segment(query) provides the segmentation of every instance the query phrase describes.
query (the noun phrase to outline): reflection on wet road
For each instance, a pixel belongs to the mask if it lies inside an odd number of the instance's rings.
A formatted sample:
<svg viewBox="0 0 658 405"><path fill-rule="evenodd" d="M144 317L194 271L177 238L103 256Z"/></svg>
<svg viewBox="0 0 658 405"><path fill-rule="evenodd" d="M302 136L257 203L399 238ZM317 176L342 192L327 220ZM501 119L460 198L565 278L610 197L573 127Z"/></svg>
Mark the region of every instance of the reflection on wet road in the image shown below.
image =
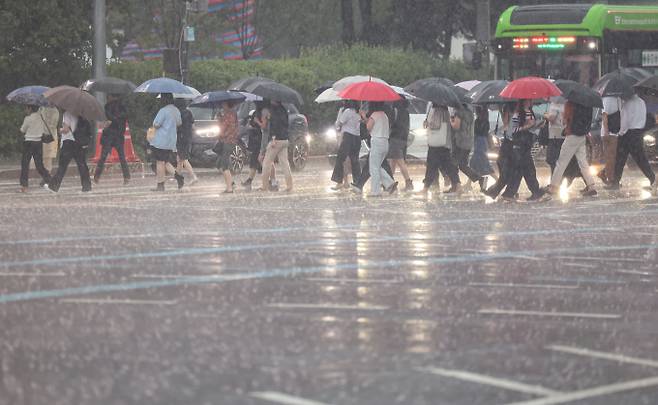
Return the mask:
<svg viewBox="0 0 658 405"><path fill-rule="evenodd" d="M327 164L315 163L295 177L297 188L295 194L244 192L219 197L223 184L215 175L208 175L186 193L152 194L150 176L123 188L115 175L89 194L79 194L75 178L67 180L58 196L37 190L27 195L14 194L14 183L0 183L0 404L288 404L292 405L421 404L658 404L658 199L642 189L642 176L631 170L623 191L602 193L596 200L579 198L576 184L556 202L511 204L487 201L473 192L454 197L402 194L375 199L329 190ZM422 168L416 167L413 176L421 178Z"/></svg>

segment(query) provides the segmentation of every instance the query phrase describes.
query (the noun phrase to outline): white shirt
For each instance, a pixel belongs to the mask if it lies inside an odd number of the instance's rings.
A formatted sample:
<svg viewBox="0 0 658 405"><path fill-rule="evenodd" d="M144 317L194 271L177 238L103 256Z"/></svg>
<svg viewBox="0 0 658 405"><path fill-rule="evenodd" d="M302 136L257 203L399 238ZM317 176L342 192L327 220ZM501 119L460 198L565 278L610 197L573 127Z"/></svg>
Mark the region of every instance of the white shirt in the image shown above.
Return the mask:
<svg viewBox="0 0 658 405"><path fill-rule="evenodd" d="M622 101L621 112L621 122L619 135L621 136L625 135L627 131L634 129L644 129L646 122L646 117L647 111L645 102L641 98L634 94L630 99Z"/></svg>
<svg viewBox="0 0 658 405"><path fill-rule="evenodd" d="M563 120L564 110L565 105L562 103L551 103L548 113L553 122L549 121L549 139L562 139L563 137L562 132L564 128L564 124Z"/></svg>
<svg viewBox="0 0 658 405"><path fill-rule="evenodd" d="M351 108L344 108L339 114L337 118L336 125L337 129L343 133L348 133L355 136L360 136L360 123L361 117L356 113L355 109Z"/></svg>
<svg viewBox="0 0 658 405"><path fill-rule="evenodd" d="M611 97L607 96L609 97L604 97L602 98L603 106L603 112L607 114L608 115L614 114L620 110L621 102L619 98L617 97Z"/></svg>
<svg viewBox="0 0 658 405"><path fill-rule="evenodd" d="M370 117L374 122L374 123L370 132L372 138L381 138L388 139L390 130L388 116L382 111L374 111Z"/></svg>
<svg viewBox="0 0 658 405"><path fill-rule="evenodd" d="M67 111L65 111L63 116L63 120L62 122L63 126L67 124L70 128L70 132L61 132L61 140L60 147L66 139L67 140L75 141L73 134L77 126L78 117L74 115Z"/></svg>
<svg viewBox="0 0 658 405"><path fill-rule="evenodd" d="M25 141L41 141L41 136L48 132L38 112L34 112L29 115L25 117L22 125L20 129L25 135Z"/></svg>

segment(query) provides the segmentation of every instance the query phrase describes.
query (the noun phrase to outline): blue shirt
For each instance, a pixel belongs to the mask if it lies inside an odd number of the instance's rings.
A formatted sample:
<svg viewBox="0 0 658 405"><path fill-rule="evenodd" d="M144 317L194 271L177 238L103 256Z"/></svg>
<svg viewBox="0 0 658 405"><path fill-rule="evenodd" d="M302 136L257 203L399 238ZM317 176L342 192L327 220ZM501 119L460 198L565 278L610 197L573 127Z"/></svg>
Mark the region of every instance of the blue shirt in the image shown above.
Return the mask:
<svg viewBox="0 0 658 405"><path fill-rule="evenodd" d="M182 120L180 112L178 108L171 104L169 104L159 110L153 122L153 126L156 127L156 133L154 138L151 143L152 146L160 149L176 151L177 135L177 127L182 124Z"/></svg>

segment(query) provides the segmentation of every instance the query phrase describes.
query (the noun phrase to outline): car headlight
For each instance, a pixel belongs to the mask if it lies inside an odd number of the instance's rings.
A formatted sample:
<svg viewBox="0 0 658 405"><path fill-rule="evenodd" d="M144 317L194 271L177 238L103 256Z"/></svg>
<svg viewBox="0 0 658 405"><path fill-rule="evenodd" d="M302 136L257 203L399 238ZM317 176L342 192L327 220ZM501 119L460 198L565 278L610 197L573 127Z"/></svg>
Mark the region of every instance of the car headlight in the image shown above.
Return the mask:
<svg viewBox="0 0 658 405"><path fill-rule="evenodd" d="M656 144L656 140L655 136L651 135L645 135L643 138L645 146L654 147Z"/></svg>
<svg viewBox="0 0 658 405"><path fill-rule="evenodd" d="M220 130L219 126L212 126L210 127L196 129L195 132L197 136L207 138L216 137L220 134Z"/></svg>
<svg viewBox="0 0 658 405"><path fill-rule="evenodd" d="M325 131L324 136L326 141L335 142L337 139L337 132L334 128L330 128Z"/></svg>
<svg viewBox="0 0 658 405"><path fill-rule="evenodd" d="M306 143L309 144L311 143L312 139L311 135L310 134L306 134L305 139Z"/></svg>

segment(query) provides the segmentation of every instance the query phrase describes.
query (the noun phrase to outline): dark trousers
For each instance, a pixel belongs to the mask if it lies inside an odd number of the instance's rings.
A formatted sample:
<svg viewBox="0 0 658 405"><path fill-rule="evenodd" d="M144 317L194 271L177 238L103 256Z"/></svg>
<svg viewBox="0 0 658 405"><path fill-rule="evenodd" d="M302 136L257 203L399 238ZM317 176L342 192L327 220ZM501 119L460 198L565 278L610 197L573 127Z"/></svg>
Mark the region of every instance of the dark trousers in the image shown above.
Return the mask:
<svg viewBox="0 0 658 405"><path fill-rule="evenodd" d="M123 175L124 179L130 179L130 173L128 165L126 160L123 140L118 140L108 144L103 143L101 153L100 159L97 164L94 175L94 179L99 179L101 176L104 169L105 162L108 156L111 152L112 148L116 149L118 154Z"/></svg>
<svg viewBox="0 0 658 405"><path fill-rule="evenodd" d="M487 190L487 194L494 198L498 196L509 183L513 176L515 170L514 166L513 151L513 145L511 141L507 139L503 139L499 152L497 162L499 173L499 179Z"/></svg>
<svg viewBox="0 0 658 405"><path fill-rule="evenodd" d="M79 173L83 192L84 191L91 191L91 181L88 167L86 161L86 150L77 143L71 140L65 140L62 145L58 163L58 169L50 184L50 188L55 191L59 190L63 178L67 170L69 164L71 160L75 160Z"/></svg>
<svg viewBox="0 0 658 405"><path fill-rule="evenodd" d="M42 141L23 141L23 147L21 163L20 184L23 187L28 187L29 169L29 164L31 159L34 159L36 169L42 178L44 182L49 183L51 178L50 173L45 168L43 164L43 156Z"/></svg>
<svg viewBox="0 0 658 405"><path fill-rule="evenodd" d="M460 184L457 166L453 162L450 149L443 147L433 147L429 146L428 151L426 165L426 172L424 181L425 188L429 188L437 179L439 174L439 170L445 175L449 176L452 186Z"/></svg>
<svg viewBox="0 0 658 405"><path fill-rule="evenodd" d="M652 185L655 181L656 177L651 167L644 150L643 143L643 130L633 129L618 138L617 154L616 161L616 171L614 181L615 183L619 183L623 174L624 167L628 158L629 153L630 154L644 175L650 180Z"/></svg>
<svg viewBox="0 0 658 405"><path fill-rule="evenodd" d="M459 170L467 176L472 182L476 182L480 180L481 176L474 170L469 166L469 162L470 150L453 147L452 155Z"/></svg>
<svg viewBox="0 0 658 405"><path fill-rule="evenodd" d="M369 159L369 154L365 161L364 165L358 178L358 180L353 180L353 184L359 188L362 189L369 179L370 178ZM393 176L392 171L387 159L384 159L381 166L392 178Z"/></svg>
<svg viewBox="0 0 658 405"><path fill-rule="evenodd" d="M514 170L506 189L503 195L504 197L513 198L518 192L522 179L524 179L528 188L533 195L540 193L540 189L536 174L536 170L530 148L526 146L514 146L513 150Z"/></svg>
<svg viewBox="0 0 658 405"><path fill-rule="evenodd" d="M332 175L331 180L337 183L342 183L344 175L344 162L349 157L351 165L353 181L356 182L361 176L361 172L359 164L359 153L361 145L361 140L359 136L355 136L344 132L338 151L335 166Z"/></svg>

